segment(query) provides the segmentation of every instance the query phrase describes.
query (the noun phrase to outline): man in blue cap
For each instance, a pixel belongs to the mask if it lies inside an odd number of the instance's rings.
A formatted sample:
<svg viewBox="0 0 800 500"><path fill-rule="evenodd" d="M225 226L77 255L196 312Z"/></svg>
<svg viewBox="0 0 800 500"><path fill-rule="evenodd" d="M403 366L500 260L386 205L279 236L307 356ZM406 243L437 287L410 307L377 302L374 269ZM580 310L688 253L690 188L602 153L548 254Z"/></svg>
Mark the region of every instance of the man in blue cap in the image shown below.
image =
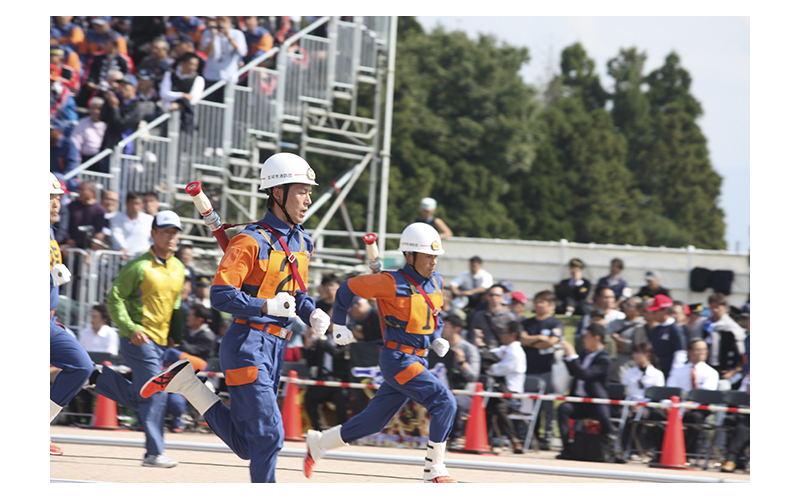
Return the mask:
<svg viewBox="0 0 800 500"><path fill-rule="evenodd" d="M117 81L119 85L119 96L111 90L106 91L104 95L105 102L101 111L100 120L108 124L101 146L101 151L107 148L113 148L122 140L134 132L143 118L143 112L137 97L138 81L134 75L125 75L122 79ZM108 156L104 161L101 171L108 173ZM124 150L125 154L133 152L133 144L129 144Z"/></svg>

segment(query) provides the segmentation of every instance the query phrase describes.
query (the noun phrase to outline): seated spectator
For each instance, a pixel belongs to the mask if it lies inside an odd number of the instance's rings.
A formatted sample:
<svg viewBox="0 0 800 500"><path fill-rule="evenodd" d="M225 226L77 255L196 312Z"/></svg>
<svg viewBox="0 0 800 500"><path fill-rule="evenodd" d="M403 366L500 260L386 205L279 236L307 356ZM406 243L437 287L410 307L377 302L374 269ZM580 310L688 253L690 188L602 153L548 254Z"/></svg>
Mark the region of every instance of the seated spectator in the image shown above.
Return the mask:
<svg viewBox="0 0 800 500"><path fill-rule="evenodd" d="M206 361L215 356L217 340L217 335L211 330L212 310L199 303L195 303L190 307L186 318L187 332L184 334L182 343L175 347L181 351L193 355Z"/></svg>
<svg viewBox="0 0 800 500"><path fill-rule="evenodd" d="M176 70L167 72L162 79L159 91L162 109L166 112L181 110L181 126L184 131L189 132L194 131L194 108L201 99L205 86L205 80L198 72L200 59L195 53L186 53L178 59L178 66Z"/></svg>
<svg viewBox="0 0 800 500"><path fill-rule="evenodd" d="M719 380L719 373L706 363L709 351L708 346L703 339L693 339L689 345L688 356L688 363L673 369L666 381L667 387L679 387L688 393L693 389L718 390ZM684 432L685 444L686 453L695 453L699 434L699 430L695 428L686 428ZM688 410L683 413L683 422L689 424L697 424L704 421L709 412L705 410Z"/></svg>
<svg viewBox="0 0 800 500"><path fill-rule="evenodd" d="M604 326L592 323L581 338L584 350L580 357L576 352L575 348L569 342L563 341L558 344L564 347L564 361L570 374L574 378L569 392L571 396L595 398L608 398L607 386L609 373L611 368L611 360L603 346L606 334ZM600 421L601 430L600 434L609 435L615 432L610 417L609 405L599 404L564 402L558 407L558 420L560 433L563 445L563 451L555 458L562 459L570 459L573 455L569 421L589 418Z"/></svg>
<svg viewBox="0 0 800 500"><path fill-rule="evenodd" d="M732 312L737 321L745 331L746 335L744 342L745 349L742 358L742 372L743 378L738 389L740 391L749 392L750 366L749 360L750 356L750 312L749 314L750 306L749 301L740 309L733 307L731 307Z"/></svg>
<svg viewBox="0 0 800 500"><path fill-rule="evenodd" d="M502 305L503 301L504 289L501 285L492 285L486 293L487 307L474 313L470 318L468 340L480 348L487 348L491 349L501 346L499 336L509 322L516 321L514 314L512 313Z"/></svg>
<svg viewBox="0 0 800 500"><path fill-rule="evenodd" d="M118 212L119 208L119 194L114 191L109 189L105 189L102 194L100 203L106 211L106 219L110 221Z"/></svg>
<svg viewBox="0 0 800 500"><path fill-rule="evenodd" d="M154 218L143 212L143 197L138 193L131 191L126 194L125 210L120 210L110 223L112 238L112 249L122 251L125 259L133 259L143 254L149 250L152 244L151 231Z"/></svg>
<svg viewBox="0 0 800 500"><path fill-rule="evenodd" d="M90 22L90 28L85 31L85 35L83 43L79 44L77 50L83 64L100 51L106 49L102 46L106 40L110 39L114 40L115 52L127 57L127 40L117 31L111 27L111 16L94 16Z"/></svg>
<svg viewBox="0 0 800 500"><path fill-rule="evenodd" d="M643 287L640 290L636 295L644 300L654 297L657 295L663 295L670 298L670 291L660 285L660 276L657 271L653 270L645 272L645 280L647 284Z"/></svg>
<svg viewBox="0 0 800 500"><path fill-rule="evenodd" d="M543 379L546 383L545 391L549 394L555 392L552 381L552 368L555 361L555 345L563 340L563 323L554 316L556 305L555 294L545 289L534 296L534 316L522 321L521 344L526 355L527 374L536 376ZM534 425L534 432L539 442L539 450L550 450L550 442L553 437L553 402L545 400L540 407L540 412ZM541 436L538 434L541 420L544 420L544 429Z"/></svg>
<svg viewBox="0 0 800 500"><path fill-rule="evenodd" d="M53 16L53 22L51 25L51 37L56 37L61 45L67 46L73 51L77 51L85 39L85 34L83 29L77 24L73 22L73 16Z"/></svg>
<svg viewBox="0 0 800 500"><path fill-rule="evenodd" d="M320 381L350 382L348 353L349 347L337 345L332 337L332 323L326 332L316 332L311 326L306 330L303 343L302 356L309 367L311 379ZM349 389L340 387L308 386L304 398L304 406L309 418L312 429L321 430L319 405L331 401L335 406L336 422L327 422L330 427L346 422L350 407L349 398ZM332 304L318 302L317 306L328 314L332 312Z"/></svg>
<svg viewBox="0 0 800 500"><path fill-rule="evenodd" d="M652 346L645 341L635 345L632 351L633 366L627 369L622 376L621 382L628 388L629 399L637 401L647 401L644 394L648 388L653 386L662 387L666 384L663 373L658 368L658 359L653 353ZM644 448L659 448L663 437L661 429L653 427L644 427L638 432L640 442L644 444ZM666 412L660 408L642 407L642 419L662 420L666 418ZM629 420L623 432L622 448L627 450L630 437L631 424Z"/></svg>
<svg viewBox="0 0 800 500"><path fill-rule="evenodd" d="M516 321L511 321L505 324L499 336L500 346L491 349L492 353L496 355L499 360L488 368L485 373L495 378L495 388L489 389L496 392L511 393L524 393L526 370L526 356L519 341L522 330L521 324ZM508 416L513 411L518 410L521 404L521 400L516 398L490 398L486 406L486 414L487 422L496 421L498 431L510 439L514 454L523 454L523 444L519 438Z"/></svg>
<svg viewBox="0 0 800 500"><path fill-rule="evenodd" d="M524 292L518 290L511 293L509 310L515 315L518 321L523 321L526 317L530 317L530 315L526 313L526 309L528 300Z"/></svg>
<svg viewBox="0 0 800 500"><path fill-rule="evenodd" d="M53 38L51 37L50 57L51 73L54 66L60 70L61 82L73 97L76 95L80 88L80 66L75 67L70 64L75 62L78 58L76 53L69 55L63 47L52 44Z"/></svg>
<svg viewBox="0 0 800 500"><path fill-rule="evenodd" d="M166 40L166 24L168 19L163 16L132 16L130 25L132 25L128 36L129 44L129 54L138 67L142 62L150 53L152 43L156 40Z"/></svg>
<svg viewBox="0 0 800 500"><path fill-rule="evenodd" d="M273 38L269 30L259 24L259 20L257 16L244 16L244 20L246 28L244 34L248 49L244 60L245 64L267 52L273 48Z"/></svg>
<svg viewBox="0 0 800 500"><path fill-rule="evenodd" d="M184 265L186 281L190 283L190 294L196 285L196 273L194 267L194 250L191 245L183 244L176 250L176 256Z"/></svg>
<svg viewBox="0 0 800 500"><path fill-rule="evenodd" d="M732 385L741 381L742 362L741 357L745 350L744 342L746 335L745 331L728 313L728 304L727 297L720 293L712 293L708 299L708 305L710 312L710 316L701 322L702 337L709 347L708 364L720 373L720 390L730 390Z"/></svg>
<svg viewBox="0 0 800 500"><path fill-rule="evenodd" d="M206 24L198 16L175 16L170 18L167 25L166 34L167 39L176 39L182 34L187 35L195 44L199 44L201 39L202 34L206 28Z"/></svg>
<svg viewBox="0 0 800 500"><path fill-rule="evenodd" d="M473 256L469 262L469 271L465 271L456 276L449 286L454 298L451 304L453 308L464 310L468 315L475 309L485 293L493 283L493 278L491 274L483 268L483 262L480 256Z"/></svg>
<svg viewBox="0 0 800 500"><path fill-rule="evenodd" d="M621 274L624 267L624 264L622 260L618 258L614 258L611 262L609 275L600 279L598 283L598 288L601 286L606 286L612 289L614 292L616 300L616 305L619 306L621 302L630 297L631 297L632 293L627 281L622 278ZM597 297L597 291L595 294L595 300Z"/></svg>
<svg viewBox="0 0 800 500"><path fill-rule="evenodd" d="M76 169L80 164L80 156L77 148L72 140L64 134L65 125L63 121L56 119L50 119L50 172L62 176L61 178ZM70 191L74 192L78 186L78 180L75 176L67 181L67 186Z"/></svg>
<svg viewBox="0 0 800 500"><path fill-rule="evenodd" d="M158 89L165 74L172 69L174 61L170 56L170 44L165 38L158 38L153 40L150 46L150 54L144 58L138 66L139 71L146 69L152 73L155 86Z"/></svg>
<svg viewBox="0 0 800 500"><path fill-rule="evenodd" d="M441 336L449 342L452 357L445 356L447 372L448 387L452 390L464 389L468 383L476 382L480 373L481 361L480 355L476 346L466 341L462 335L465 325L462 319L454 315L444 317L444 324ZM453 428L450 435L451 446L457 439L464 437L465 424L471 408L472 397L465 394L455 394L457 408Z"/></svg>
<svg viewBox="0 0 800 500"><path fill-rule="evenodd" d="M441 218L435 216L434 213L437 207L437 203L435 199L428 197L421 199L420 208L421 215L412 222L423 222L430 225L436 229L439 233L442 240L453 236L453 232Z"/></svg>
<svg viewBox="0 0 800 500"><path fill-rule="evenodd" d="M557 302L556 314L577 315L588 315L592 307L587 299L591 288L591 282L583 276L584 262L578 258L572 258L569 263L569 270L571 277L563 280L555 287L555 291Z"/></svg>
<svg viewBox="0 0 800 500"><path fill-rule="evenodd" d="M101 151L101 144L108 124L100 120L100 114L105 101L100 97L94 97L89 102L89 114L79 120L70 137L74 143L80 155L81 159L80 163L84 163L96 155Z"/></svg>
<svg viewBox="0 0 800 500"><path fill-rule="evenodd" d="M180 34L177 38L172 40L171 43L170 56L173 61L172 70L177 69L179 60L186 54L193 54L199 57L198 64L199 64L197 72L202 75L204 70L208 55L196 49L196 45L188 35Z"/></svg>
<svg viewBox="0 0 800 500"><path fill-rule="evenodd" d="M686 361L686 342L682 331L675 322L672 316L672 300L664 295L656 295L652 300L652 304L644 309L651 313L653 326L648 326L648 338L659 361L659 364L667 379L670 375L672 370L684 365Z"/></svg>
<svg viewBox="0 0 800 500"><path fill-rule="evenodd" d="M88 352L100 352L115 355L119 355L119 337L117 331L110 326L110 318L105 304L96 304L92 309L90 316L90 324L81 330L80 330L78 338L80 345Z"/></svg>
<svg viewBox="0 0 800 500"><path fill-rule="evenodd" d="M610 334L617 329L626 316L623 312L616 309L616 301L613 291L607 287L598 287L597 299L595 303L595 308L591 310L588 314L584 315L579 324L575 334L575 343L580 342L580 337L591 322L599 322L606 328L605 347L607 352L612 359L616 359L616 343Z"/></svg>
<svg viewBox="0 0 800 500"><path fill-rule="evenodd" d="M109 88L112 81L109 77L109 72L113 70L120 70L125 76L133 73L133 66L129 59L119 52L117 42L120 36L110 33L102 37L102 45L103 51L94 55L88 62L81 88L77 101L78 105L84 105L98 92L102 94Z"/></svg>
<svg viewBox="0 0 800 500"><path fill-rule="evenodd" d="M702 303L688 304L688 311L685 325L689 333L689 340L696 338L701 338L705 336L703 329L706 317L705 315L705 309Z"/></svg>
<svg viewBox="0 0 800 500"><path fill-rule="evenodd" d="M614 361L611 376L611 381L620 381L625 372L634 365L632 354L635 346L648 341L646 322L642 315L644 310L644 304L640 297L630 297L621 304L625 319L616 321L611 329L611 337L616 345L616 357Z"/></svg>
<svg viewBox="0 0 800 500"><path fill-rule="evenodd" d="M377 309L377 305L372 303L366 299L360 298L353 303L348 314L351 319L354 326L351 329L355 338L362 342L378 342L382 341L382 333L380 323L380 317Z"/></svg>
<svg viewBox="0 0 800 500"><path fill-rule="evenodd" d="M136 130L142 118L140 103L136 98L138 83L137 79L132 75L127 75L123 80L119 81L120 94L119 99L114 92L110 91L105 92L105 102L101 110L100 119L105 122L107 126L100 149L114 148L117 144ZM107 173L109 167L108 156L102 162L101 171ZM133 143L128 143L124 149L125 154L133 153Z"/></svg>
<svg viewBox="0 0 800 500"><path fill-rule="evenodd" d="M687 322L689 313L689 308L686 304L681 301L677 300L673 300L673 316L676 322L682 330L688 346L688 342L691 338L689 330L687 326Z"/></svg>
<svg viewBox="0 0 800 500"><path fill-rule="evenodd" d="M208 308L212 308L210 301L210 290L211 280L205 276L201 276L196 280L196 284L193 291L194 300Z"/></svg>
<svg viewBox="0 0 800 500"><path fill-rule="evenodd" d="M320 284L317 288L317 293L316 302L318 306L322 303L333 305L336 293L340 285L340 280L337 275L330 273L322 276Z"/></svg>
<svg viewBox="0 0 800 500"><path fill-rule="evenodd" d="M90 179L80 183L77 190L79 196L69 204L69 215L68 238L63 246L68 247L97 250L102 249L105 238L103 231L108 222L105 218L105 210L101 204L97 202L97 192L96 183ZM74 278L76 275L75 270L71 270Z"/></svg>
<svg viewBox="0 0 800 500"><path fill-rule="evenodd" d="M199 47L208 57L203 73L207 89L219 81L227 81L235 77L243 57L247 55L247 44L243 32L233 27L229 16L218 16L216 20L207 21L207 29L202 34ZM224 95L224 87L221 87L206 98L210 101L222 103Z"/></svg>

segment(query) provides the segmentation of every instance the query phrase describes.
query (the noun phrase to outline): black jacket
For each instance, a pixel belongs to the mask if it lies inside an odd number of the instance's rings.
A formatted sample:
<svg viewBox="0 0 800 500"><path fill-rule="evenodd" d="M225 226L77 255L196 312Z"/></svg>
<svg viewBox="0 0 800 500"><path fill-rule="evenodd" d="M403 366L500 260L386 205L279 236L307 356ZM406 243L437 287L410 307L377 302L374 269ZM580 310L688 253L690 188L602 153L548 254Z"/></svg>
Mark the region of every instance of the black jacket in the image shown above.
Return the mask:
<svg viewBox="0 0 800 500"><path fill-rule="evenodd" d="M583 380L586 393L591 398L608 398L608 393L607 386L612 366L612 360L604 348L595 355L595 356L588 368L584 369L582 363L585 357L590 353L585 351L577 358L565 362L569 372L573 377L572 383L570 389L570 394L575 396L576 385L579 380Z"/></svg>
<svg viewBox="0 0 800 500"><path fill-rule="evenodd" d="M101 145L101 150L108 148L112 148L123 139L123 134L127 132L131 133L135 132L138 127L139 122L143 119L143 115L139 100L133 99L123 102L121 102L117 108L112 108L106 100L101 110L100 120L108 124Z"/></svg>

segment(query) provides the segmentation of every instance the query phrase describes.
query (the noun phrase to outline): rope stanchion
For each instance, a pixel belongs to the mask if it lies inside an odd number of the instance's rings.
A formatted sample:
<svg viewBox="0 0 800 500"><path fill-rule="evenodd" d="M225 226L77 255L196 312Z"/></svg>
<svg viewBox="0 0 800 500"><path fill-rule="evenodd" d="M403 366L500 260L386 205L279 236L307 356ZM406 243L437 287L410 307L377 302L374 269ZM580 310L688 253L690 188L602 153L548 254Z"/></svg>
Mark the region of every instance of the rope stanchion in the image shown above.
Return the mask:
<svg viewBox="0 0 800 500"><path fill-rule="evenodd" d="M750 414L750 408L739 408L716 405L705 405L692 402L682 402L675 404L669 401L664 402L623 400L569 396L554 394L513 393L485 392L487 391L475 392L463 390L450 390L454 394L498 398L531 399L539 399L545 401L563 401L581 403L603 404L636 407L668 408L676 407L691 410L705 410L713 412L722 412L744 414ZM306 379L291 378L287 376L281 376L280 381L285 382L290 381L299 385L304 385L378 390L380 384L371 384L329 381L321 381ZM224 373L218 372L201 372L196 373L198 377L224 378ZM115 366L114 369L122 373L129 372L131 368Z"/></svg>

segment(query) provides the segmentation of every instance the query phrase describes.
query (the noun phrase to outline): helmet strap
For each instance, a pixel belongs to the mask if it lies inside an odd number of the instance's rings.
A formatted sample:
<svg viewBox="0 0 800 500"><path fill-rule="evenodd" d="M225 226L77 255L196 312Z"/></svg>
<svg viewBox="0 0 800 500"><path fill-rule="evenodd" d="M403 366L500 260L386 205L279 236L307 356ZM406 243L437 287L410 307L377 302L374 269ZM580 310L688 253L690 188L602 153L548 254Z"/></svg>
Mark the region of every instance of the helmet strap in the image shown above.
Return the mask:
<svg viewBox="0 0 800 500"><path fill-rule="evenodd" d="M295 226L296 224L285 209L286 201L287 196L289 188L292 184L286 184L282 185L273 187L270 192L270 196L274 198L274 191L275 187L281 187L283 194L282 199L280 203L275 202L282 211L286 218L288 222L291 226Z"/></svg>

